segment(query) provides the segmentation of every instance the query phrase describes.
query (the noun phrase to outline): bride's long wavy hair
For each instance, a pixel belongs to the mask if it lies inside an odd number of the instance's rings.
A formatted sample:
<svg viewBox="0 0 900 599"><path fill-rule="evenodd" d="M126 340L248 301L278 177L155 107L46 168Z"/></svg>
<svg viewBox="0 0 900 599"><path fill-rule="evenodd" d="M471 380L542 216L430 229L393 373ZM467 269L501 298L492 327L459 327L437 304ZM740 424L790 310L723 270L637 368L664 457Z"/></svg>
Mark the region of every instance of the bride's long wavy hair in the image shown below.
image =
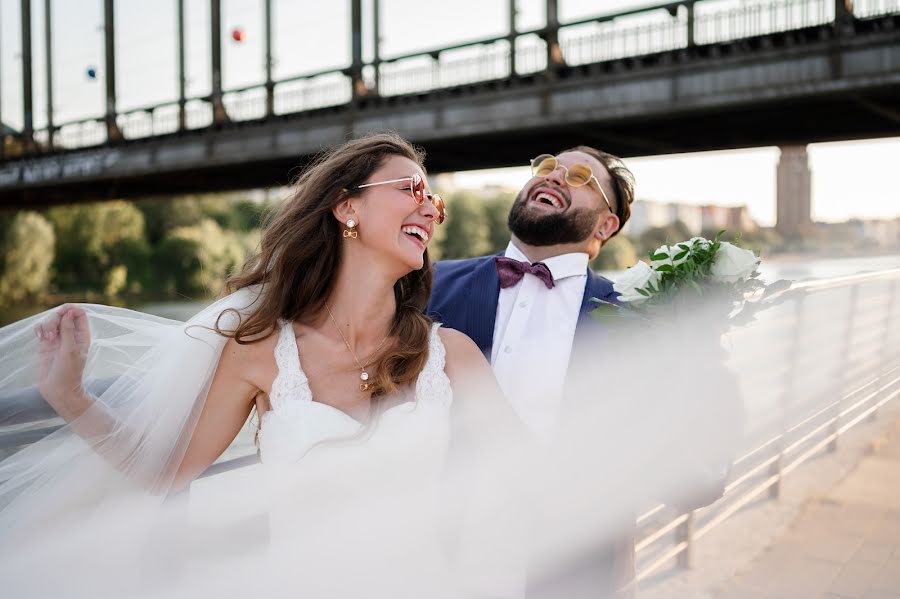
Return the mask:
<svg viewBox="0 0 900 599"><path fill-rule="evenodd" d="M347 197L361 193L356 187L361 184L391 156L398 155L414 161L423 168L424 152L394 133L378 133L354 139L318 155L296 180L289 196L264 227L259 252L246 262L241 272L226 281L226 293L250 286L259 286L261 290L252 314L241 321L234 331L223 332L241 344L250 343L267 337L277 330L278 319L299 320L320 313L334 287L342 255L343 228L333 215L332 208ZM393 287L397 308L389 334L394 340L374 362L373 398L387 394L406 384L413 382L426 363L431 320L423 313L431 291L431 263L426 249L423 267L399 279Z"/></svg>

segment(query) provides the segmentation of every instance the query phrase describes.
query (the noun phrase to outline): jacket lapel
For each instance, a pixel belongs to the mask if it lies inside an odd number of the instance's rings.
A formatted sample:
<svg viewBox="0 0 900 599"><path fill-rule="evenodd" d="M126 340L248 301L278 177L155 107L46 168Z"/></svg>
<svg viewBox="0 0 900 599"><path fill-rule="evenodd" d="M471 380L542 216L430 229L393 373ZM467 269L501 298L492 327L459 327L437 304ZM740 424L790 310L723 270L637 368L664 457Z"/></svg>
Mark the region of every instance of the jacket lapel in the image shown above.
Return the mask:
<svg viewBox="0 0 900 599"><path fill-rule="evenodd" d="M592 270L588 269L586 283L579 313L578 326L587 321L593 321L587 313L591 312L597 305L590 301L593 297L599 299L606 301L617 303L616 294L610 281L594 273Z"/></svg>
<svg viewBox="0 0 900 599"><path fill-rule="evenodd" d="M472 338L485 355L490 359L500 286L500 282L495 263L494 256L488 256L472 272L471 284L466 293L470 295L471 300L464 303L469 307L468 320L468 329Z"/></svg>

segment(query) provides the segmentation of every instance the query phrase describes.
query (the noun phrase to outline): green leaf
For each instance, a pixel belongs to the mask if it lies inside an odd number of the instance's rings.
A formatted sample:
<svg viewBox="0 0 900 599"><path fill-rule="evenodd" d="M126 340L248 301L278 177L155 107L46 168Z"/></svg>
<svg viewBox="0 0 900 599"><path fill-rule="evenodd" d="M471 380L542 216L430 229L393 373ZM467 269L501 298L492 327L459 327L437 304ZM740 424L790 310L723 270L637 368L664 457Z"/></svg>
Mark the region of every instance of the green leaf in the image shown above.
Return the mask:
<svg viewBox="0 0 900 599"><path fill-rule="evenodd" d="M640 294L646 297L650 297L650 293L641 288L637 288L636 291Z"/></svg>
<svg viewBox="0 0 900 599"><path fill-rule="evenodd" d="M658 266L655 270L659 272L663 272L668 273L674 272L675 268L671 265L669 264L665 264Z"/></svg>
<svg viewBox="0 0 900 599"><path fill-rule="evenodd" d="M685 250L685 251L680 252L673 257L675 258L673 258L675 261L680 260L686 256L689 252L689 250Z"/></svg>
<svg viewBox="0 0 900 599"><path fill-rule="evenodd" d="M668 258L668 255L667 255L663 253L656 254L651 251L649 255L650 255L651 260L655 261L664 260Z"/></svg>

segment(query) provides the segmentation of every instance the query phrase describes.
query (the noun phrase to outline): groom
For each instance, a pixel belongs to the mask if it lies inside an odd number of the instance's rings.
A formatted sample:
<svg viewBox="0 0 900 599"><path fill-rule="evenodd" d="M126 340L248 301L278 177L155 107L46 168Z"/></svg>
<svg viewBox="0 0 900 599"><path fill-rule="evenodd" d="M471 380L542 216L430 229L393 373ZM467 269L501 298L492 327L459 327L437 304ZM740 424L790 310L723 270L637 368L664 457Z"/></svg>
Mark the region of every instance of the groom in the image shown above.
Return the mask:
<svg viewBox="0 0 900 599"><path fill-rule="evenodd" d="M590 298L618 302L611 281L590 271L588 265L607 241L617 234L628 220L634 193L634 177L619 158L588 146L577 146L555 155L543 154L532 161L532 176L516 197L507 219L512 238L502 255L435 263L432 290L428 312L434 319L471 337L489 360L503 392L527 427L541 440L550 443L561 412L570 360L577 339L592 340L591 329L598 327L587 314L593 307ZM557 577L529 581L528 597L609 597L633 578L634 537L627 534L620 544L600 546L585 557L584 563L568 565Z"/></svg>
<svg viewBox="0 0 900 599"><path fill-rule="evenodd" d="M433 288L427 312L435 319L472 337L488 359L505 394L526 426L541 438L550 440L557 420L575 334L591 329L591 297L615 303L617 296L611 281L594 273L587 266L605 243L618 233L629 218L634 192L634 177L619 158L587 146L574 147L557 155L543 154L532 162L533 176L516 196L507 220L512 237L503 255L439 262L434 265ZM541 377L524 377L523 369L540 363Z"/></svg>

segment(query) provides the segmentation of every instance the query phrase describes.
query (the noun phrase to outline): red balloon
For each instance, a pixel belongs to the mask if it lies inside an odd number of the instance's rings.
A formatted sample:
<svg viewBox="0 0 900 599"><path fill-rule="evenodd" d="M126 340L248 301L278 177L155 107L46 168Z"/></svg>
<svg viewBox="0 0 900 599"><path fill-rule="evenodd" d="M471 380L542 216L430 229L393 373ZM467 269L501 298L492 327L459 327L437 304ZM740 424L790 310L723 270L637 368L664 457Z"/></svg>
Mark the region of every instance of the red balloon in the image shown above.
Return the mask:
<svg viewBox="0 0 900 599"><path fill-rule="evenodd" d="M245 32L240 28L234 28L231 33L232 39L236 42L243 42L245 38Z"/></svg>

